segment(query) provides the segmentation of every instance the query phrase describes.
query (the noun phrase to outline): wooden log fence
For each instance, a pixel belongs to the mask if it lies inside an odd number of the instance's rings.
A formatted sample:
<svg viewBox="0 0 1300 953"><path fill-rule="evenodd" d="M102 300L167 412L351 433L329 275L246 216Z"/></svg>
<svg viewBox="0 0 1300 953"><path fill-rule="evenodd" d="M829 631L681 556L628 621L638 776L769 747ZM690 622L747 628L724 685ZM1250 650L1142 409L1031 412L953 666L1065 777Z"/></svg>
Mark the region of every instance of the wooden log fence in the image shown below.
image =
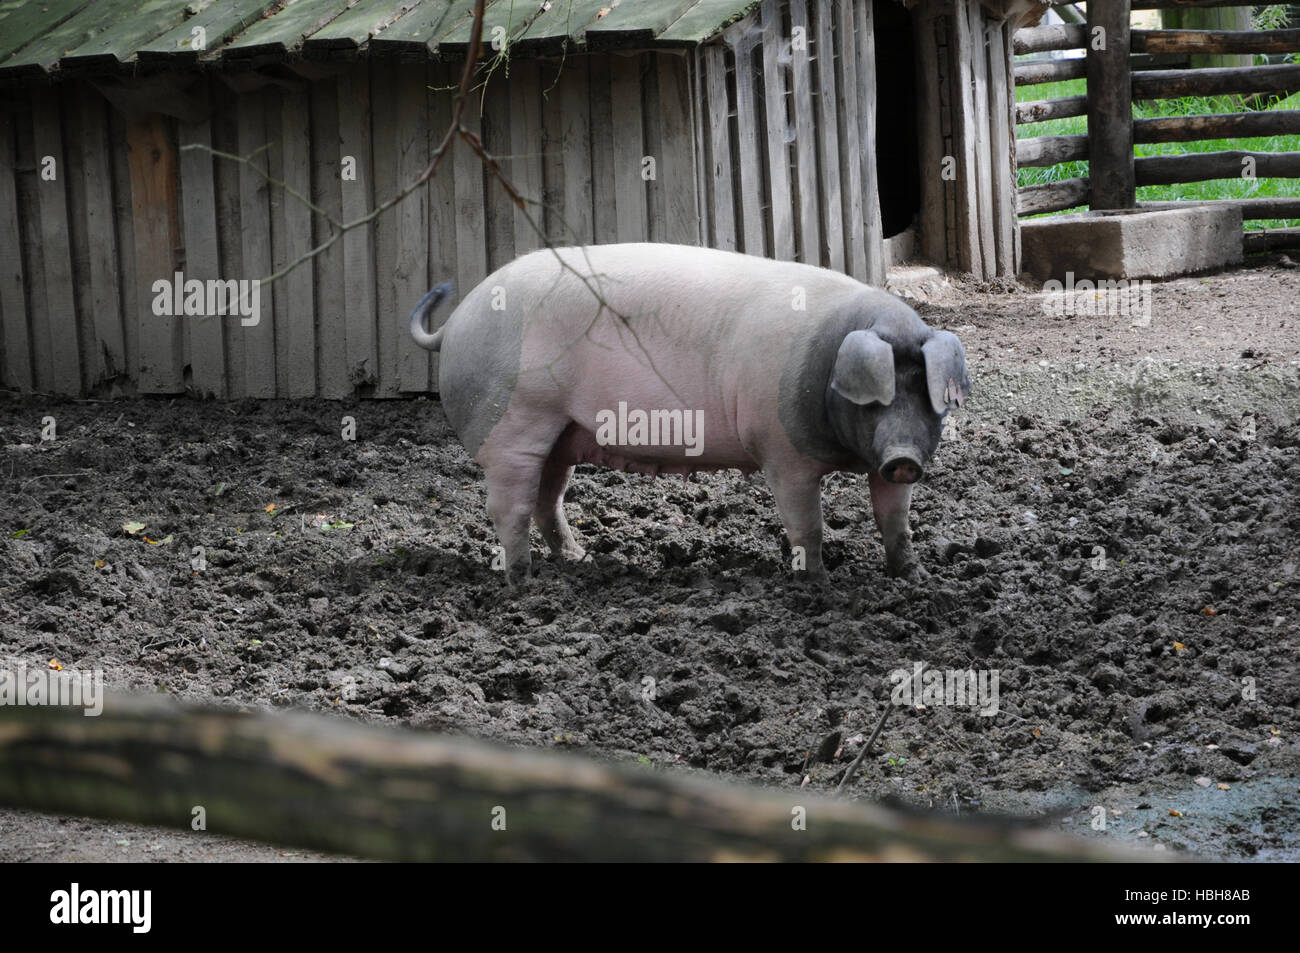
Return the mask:
<svg viewBox="0 0 1300 953"><path fill-rule="evenodd" d="M1300 51L1300 29L1245 30L1129 29L1132 10L1245 6L1232 0L1114 0L1089 6L1089 23L1044 25L1015 31L1012 50L1019 56L1081 50L1082 56L1015 63L1015 86L1024 87L1085 77L1087 94L1016 103L1015 124L1021 126L1086 115L1087 133L1027 136L1016 139L1017 168L1045 168L1068 162L1087 161L1088 175L1018 189L1017 208L1021 217L1085 206L1095 209L1122 209L1136 206L1136 187L1240 177L1245 170L1259 177L1300 178L1300 153L1270 153L1239 150L1181 155L1134 157L1134 144L1300 135L1300 109L1133 119L1133 102L1194 96L1284 95L1300 90L1300 63L1279 63L1227 68L1171 69L1170 58L1209 54L1282 54ZM1300 210L1300 199L1233 200L1248 218L1295 217ZM1105 37L1104 49L1089 38ZM1160 207L1161 203L1143 203L1142 207Z"/></svg>

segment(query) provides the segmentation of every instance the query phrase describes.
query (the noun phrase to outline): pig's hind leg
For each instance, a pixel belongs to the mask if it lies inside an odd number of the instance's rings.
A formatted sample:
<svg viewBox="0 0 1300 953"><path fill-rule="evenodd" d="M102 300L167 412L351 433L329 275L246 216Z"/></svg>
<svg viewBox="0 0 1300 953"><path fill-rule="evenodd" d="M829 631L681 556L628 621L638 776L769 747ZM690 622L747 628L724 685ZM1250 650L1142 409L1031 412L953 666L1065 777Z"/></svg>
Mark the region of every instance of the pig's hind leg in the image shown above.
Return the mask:
<svg viewBox="0 0 1300 953"><path fill-rule="evenodd" d="M586 556L585 550L577 542L567 521L563 507L563 497L575 468L568 462L569 456L561 445L562 440L552 450L543 467L536 504L532 515L553 555L570 560L581 560Z"/></svg>
<svg viewBox="0 0 1300 953"><path fill-rule="evenodd" d="M511 419L508 414L494 429L477 456L486 473L487 509L503 549L507 582L513 586L531 576L529 541L530 520L538 506L539 494L547 461L562 427L548 427L546 421L536 418L522 419L522 414Z"/></svg>

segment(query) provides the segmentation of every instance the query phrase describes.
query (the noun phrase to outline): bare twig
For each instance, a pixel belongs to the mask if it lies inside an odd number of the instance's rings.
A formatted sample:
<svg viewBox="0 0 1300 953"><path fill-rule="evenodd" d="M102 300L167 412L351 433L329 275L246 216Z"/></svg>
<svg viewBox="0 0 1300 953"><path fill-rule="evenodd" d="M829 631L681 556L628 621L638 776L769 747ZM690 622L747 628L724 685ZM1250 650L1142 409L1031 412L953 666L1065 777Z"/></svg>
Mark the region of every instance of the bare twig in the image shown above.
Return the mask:
<svg viewBox="0 0 1300 953"><path fill-rule="evenodd" d="M871 736L863 746L855 760L851 763L836 790L836 796L842 795L867 754L873 747L879 736L891 712L896 706L891 700L882 714Z"/></svg>
<svg viewBox="0 0 1300 953"><path fill-rule="evenodd" d="M332 226L331 235L323 242L294 259L277 271L262 280L264 284L272 283L331 247L347 232L371 222L428 182L443 162L449 149L462 129L461 119L472 83L481 49L481 33L486 0L476 0L470 45L453 104L452 116L448 128L426 167L415 180L378 205L367 214L350 222L340 223L281 182L272 178L248 160L262 150L260 149L244 157L219 152L201 144L192 144L185 147L202 149L214 155L242 162L257 170L267 181L280 187L301 200L316 212L325 216Z"/></svg>
<svg viewBox="0 0 1300 953"><path fill-rule="evenodd" d="M419 176L366 214L352 221L342 222L250 160L270 146L265 145L246 156L240 156L195 143L181 148L203 150L217 157L246 164L271 185L278 186L328 222L331 228L330 236L260 281L269 285L329 249L347 232L373 221L427 183L437 171L457 138L463 141L480 160L489 174L498 181L509 199L523 214L529 225L555 257L562 270L572 273L594 297L597 306L591 321L579 336L588 338L603 314L607 312L615 318L620 339L626 333L634 343L628 352L639 351L647 367L679 401L683 399L659 369L629 316L620 312L609 303L600 286L600 276L591 264L586 248L558 210L523 195L502 169L497 158L488 152L478 134L461 123L470 92L486 88L486 83L499 68L508 67L508 40L486 65L486 78L476 86L474 81L481 49L482 27L486 0L476 0L469 51L457 87L450 121L442 139ZM530 205L548 208L580 249L587 262L589 274L584 274L568 262L546 235L541 225L528 210ZM510 40L528 30L544 8L539 7L537 11L524 19Z"/></svg>

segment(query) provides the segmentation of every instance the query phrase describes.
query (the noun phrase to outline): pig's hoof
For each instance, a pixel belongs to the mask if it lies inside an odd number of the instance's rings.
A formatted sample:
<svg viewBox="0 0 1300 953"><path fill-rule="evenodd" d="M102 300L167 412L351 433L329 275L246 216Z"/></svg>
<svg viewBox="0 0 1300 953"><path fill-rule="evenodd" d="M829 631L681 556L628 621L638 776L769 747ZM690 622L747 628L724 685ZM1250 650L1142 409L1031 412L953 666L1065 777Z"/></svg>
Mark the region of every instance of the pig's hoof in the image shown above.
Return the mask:
<svg viewBox="0 0 1300 953"><path fill-rule="evenodd" d="M929 577L929 573L917 562L913 560L899 564L887 566L887 572L889 576L906 580L910 582L923 582Z"/></svg>
<svg viewBox="0 0 1300 953"><path fill-rule="evenodd" d="M514 590L524 587L532 578L533 575L530 563L512 568L506 574L506 580L507 588Z"/></svg>
<svg viewBox="0 0 1300 953"><path fill-rule="evenodd" d="M827 571L824 567L820 566L796 572L796 578L811 585L816 585L821 586L829 583L829 575Z"/></svg>
<svg viewBox="0 0 1300 953"><path fill-rule="evenodd" d="M566 546L560 553L561 558L567 561L575 562L584 560L587 556L586 550L576 544L572 546Z"/></svg>

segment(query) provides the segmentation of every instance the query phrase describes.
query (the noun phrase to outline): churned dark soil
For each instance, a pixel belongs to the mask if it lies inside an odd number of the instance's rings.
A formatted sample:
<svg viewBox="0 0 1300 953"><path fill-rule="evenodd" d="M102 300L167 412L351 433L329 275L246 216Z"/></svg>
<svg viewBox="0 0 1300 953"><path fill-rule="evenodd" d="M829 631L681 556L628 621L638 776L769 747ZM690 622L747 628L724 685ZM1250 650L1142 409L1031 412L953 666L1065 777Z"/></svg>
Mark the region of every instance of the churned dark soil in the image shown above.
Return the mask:
<svg viewBox="0 0 1300 953"><path fill-rule="evenodd" d="M262 708L289 707L638 761L670 771L677 764L777 786L830 790L884 709L895 668L996 670L1000 681L998 714L938 705L896 710L854 785L854 795L946 811L1040 813L1058 827L1235 859L1300 859L1300 345L1297 272L1265 265L1159 286L1154 326L1136 331L1109 319L1047 319L1026 291L958 288L922 316L963 336L978 390L916 492L911 522L926 581L887 579L864 479L836 474L823 487L831 585L817 588L792 578L781 527L764 481L721 472L688 482L580 468L566 500L570 520L591 558L577 566L552 563L534 534L536 580L510 592L495 569L480 470L459 446L434 399L366 403L0 400L0 668L58 661L71 670L103 669L109 687ZM8 812L0 816L0 857L86 856L57 846L59 835L102 840L101 860L123 851L106 827ZM1198 368L1206 387L1184 393L1175 380L1150 402L1140 382L1121 392L1092 378L1145 360ZM1203 407L1208 388L1264 365L1281 389ZM190 859L183 836L157 832L158 859ZM1068 414L1045 396L1057 371L1078 397ZM279 853L251 845L211 855L262 859ZM57 439L41 442L44 416L56 418ZM356 440L341 439L343 417L356 418Z"/></svg>

